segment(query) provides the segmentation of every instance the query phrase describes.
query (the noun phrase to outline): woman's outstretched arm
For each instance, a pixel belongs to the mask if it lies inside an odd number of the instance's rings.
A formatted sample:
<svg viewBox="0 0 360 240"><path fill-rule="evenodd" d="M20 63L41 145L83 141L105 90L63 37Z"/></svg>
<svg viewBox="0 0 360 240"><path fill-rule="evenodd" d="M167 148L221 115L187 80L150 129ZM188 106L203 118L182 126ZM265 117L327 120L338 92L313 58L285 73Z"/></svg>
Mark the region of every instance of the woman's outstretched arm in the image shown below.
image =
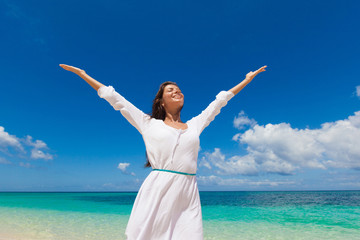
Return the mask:
<svg viewBox="0 0 360 240"><path fill-rule="evenodd" d="M105 86L99 82L91 77L83 70L82 69L71 66L64 64L59 64L60 66L66 70L70 71L78 75L82 78L92 87L97 91L101 86Z"/></svg>
<svg viewBox="0 0 360 240"><path fill-rule="evenodd" d="M247 84L251 82L254 77L259 73L265 71L265 69L267 66L266 65L253 72L252 71L247 74L245 79L240 83L231 89L228 91L230 91L235 95L241 91Z"/></svg>
<svg viewBox="0 0 360 240"><path fill-rule="evenodd" d="M193 118L193 122L195 120L198 131L199 136L203 130L209 125L220 112L221 108L225 106L230 99L239 92L259 73L263 71L265 71L266 66L261 67L261 68L254 72L249 72L246 76L245 80L244 80L240 83L231 89L227 91L222 91L217 95L215 100L210 103L206 109L202 111L199 115Z"/></svg>
<svg viewBox="0 0 360 240"><path fill-rule="evenodd" d="M60 64L61 67L78 75L82 78L92 87L98 92L99 97L103 98L110 103L110 104L115 110L119 110L124 117L141 133L143 132L148 125L149 121L149 115L144 113L121 95L117 92L115 90L112 86L106 86L102 84L86 74L84 70L71 66L63 64Z"/></svg>

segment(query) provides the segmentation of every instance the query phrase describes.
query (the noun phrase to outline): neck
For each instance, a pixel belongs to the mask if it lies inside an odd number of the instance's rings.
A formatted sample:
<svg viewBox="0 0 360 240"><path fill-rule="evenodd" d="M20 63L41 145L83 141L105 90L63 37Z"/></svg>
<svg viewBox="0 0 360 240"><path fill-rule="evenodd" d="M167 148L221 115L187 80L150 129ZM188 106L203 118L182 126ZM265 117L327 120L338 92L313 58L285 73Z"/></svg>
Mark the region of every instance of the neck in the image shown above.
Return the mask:
<svg viewBox="0 0 360 240"><path fill-rule="evenodd" d="M170 122L181 122L180 116L180 112L166 112L165 120L163 121Z"/></svg>

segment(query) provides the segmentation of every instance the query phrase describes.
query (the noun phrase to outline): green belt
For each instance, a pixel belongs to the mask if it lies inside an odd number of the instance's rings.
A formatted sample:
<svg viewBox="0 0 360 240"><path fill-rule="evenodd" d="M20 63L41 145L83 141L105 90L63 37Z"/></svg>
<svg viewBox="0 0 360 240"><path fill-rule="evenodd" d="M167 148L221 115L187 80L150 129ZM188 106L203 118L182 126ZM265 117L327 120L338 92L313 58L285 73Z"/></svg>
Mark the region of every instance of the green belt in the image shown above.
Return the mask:
<svg viewBox="0 0 360 240"><path fill-rule="evenodd" d="M179 174L188 175L195 176L196 174L187 173L183 172L175 171L163 169L153 169L153 171L161 171L175 173Z"/></svg>

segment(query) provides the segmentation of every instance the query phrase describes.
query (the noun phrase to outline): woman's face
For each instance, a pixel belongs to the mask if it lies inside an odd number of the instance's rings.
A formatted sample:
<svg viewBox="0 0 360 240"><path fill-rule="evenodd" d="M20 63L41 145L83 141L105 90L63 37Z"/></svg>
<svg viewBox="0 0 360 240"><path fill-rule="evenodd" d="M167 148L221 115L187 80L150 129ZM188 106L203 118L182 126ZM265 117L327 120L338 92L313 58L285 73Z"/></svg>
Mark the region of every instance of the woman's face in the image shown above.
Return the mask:
<svg viewBox="0 0 360 240"><path fill-rule="evenodd" d="M163 93L163 101L162 106L167 110L174 110L181 109L184 103L184 96L178 86L172 84L168 84L170 85L165 86Z"/></svg>

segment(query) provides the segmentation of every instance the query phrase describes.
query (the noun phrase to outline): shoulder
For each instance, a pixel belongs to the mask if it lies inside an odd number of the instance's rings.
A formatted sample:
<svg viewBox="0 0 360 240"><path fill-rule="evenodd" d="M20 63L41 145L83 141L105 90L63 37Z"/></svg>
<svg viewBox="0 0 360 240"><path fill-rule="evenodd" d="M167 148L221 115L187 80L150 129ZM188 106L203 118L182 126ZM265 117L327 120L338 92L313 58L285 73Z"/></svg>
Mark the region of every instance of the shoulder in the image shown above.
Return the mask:
<svg viewBox="0 0 360 240"><path fill-rule="evenodd" d="M160 125L161 124L160 122L161 120L154 118L151 117L151 115L147 114L144 113L143 117L144 121L145 128L144 128L143 132L145 132L149 129Z"/></svg>

